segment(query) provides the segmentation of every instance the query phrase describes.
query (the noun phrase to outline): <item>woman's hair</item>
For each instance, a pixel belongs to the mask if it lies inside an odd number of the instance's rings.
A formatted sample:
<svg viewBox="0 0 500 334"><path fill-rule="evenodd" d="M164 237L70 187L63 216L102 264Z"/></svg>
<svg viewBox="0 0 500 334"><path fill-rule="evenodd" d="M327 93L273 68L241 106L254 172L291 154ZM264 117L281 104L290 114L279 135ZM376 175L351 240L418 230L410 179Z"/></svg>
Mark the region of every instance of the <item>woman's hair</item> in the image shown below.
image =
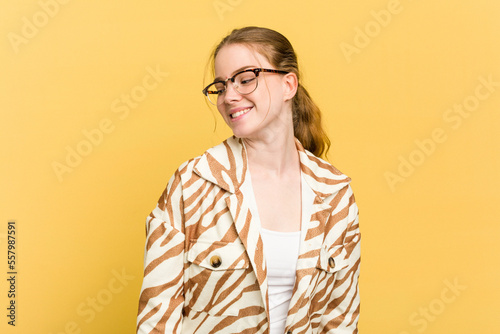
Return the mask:
<svg viewBox="0 0 500 334"><path fill-rule="evenodd" d="M255 50L264 57L277 69L294 73L297 77L298 81L298 89L292 101L292 109L294 134L297 138L307 150L320 157L327 154L330 147L330 141L321 124L321 113L319 108L313 101L307 91L301 83L299 73L297 57L291 44L285 36L273 30L260 27L251 26L239 29L235 29L218 44L214 50L211 57L212 68L213 70L215 58L223 46L234 44L241 44L249 47Z"/></svg>

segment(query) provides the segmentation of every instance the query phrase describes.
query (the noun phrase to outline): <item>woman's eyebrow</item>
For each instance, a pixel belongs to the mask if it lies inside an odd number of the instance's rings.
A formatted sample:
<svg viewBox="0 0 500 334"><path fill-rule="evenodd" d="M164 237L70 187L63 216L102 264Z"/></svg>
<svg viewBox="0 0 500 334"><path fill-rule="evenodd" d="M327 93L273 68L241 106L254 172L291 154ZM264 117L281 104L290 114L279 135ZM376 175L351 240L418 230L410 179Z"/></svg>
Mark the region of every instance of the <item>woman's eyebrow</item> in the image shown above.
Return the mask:
<svg viewBox="0 0 500 334"><path fill-rule="evenodd" d="M249 66L244 66L232 72L231 76L231 78L234 74L249 68L255 68L259 66L251 65L247 65ZM216 77L214 80L214 82L219 81L223 81L225 80L220 77Z"/></svg>

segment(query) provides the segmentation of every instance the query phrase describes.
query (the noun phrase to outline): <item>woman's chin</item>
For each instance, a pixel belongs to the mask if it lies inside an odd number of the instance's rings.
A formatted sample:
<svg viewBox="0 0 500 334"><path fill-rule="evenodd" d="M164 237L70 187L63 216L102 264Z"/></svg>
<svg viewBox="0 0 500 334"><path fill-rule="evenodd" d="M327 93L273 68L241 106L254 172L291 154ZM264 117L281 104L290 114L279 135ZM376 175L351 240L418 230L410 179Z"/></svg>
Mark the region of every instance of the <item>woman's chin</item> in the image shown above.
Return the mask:
<svg viewBox="0 0 500 334"><path fill-rule="evenodd" d="M234 136L238 138L246 138L251 135L252 131L241 126L236 126L238 127L231 127L232 131Z"/></svg>

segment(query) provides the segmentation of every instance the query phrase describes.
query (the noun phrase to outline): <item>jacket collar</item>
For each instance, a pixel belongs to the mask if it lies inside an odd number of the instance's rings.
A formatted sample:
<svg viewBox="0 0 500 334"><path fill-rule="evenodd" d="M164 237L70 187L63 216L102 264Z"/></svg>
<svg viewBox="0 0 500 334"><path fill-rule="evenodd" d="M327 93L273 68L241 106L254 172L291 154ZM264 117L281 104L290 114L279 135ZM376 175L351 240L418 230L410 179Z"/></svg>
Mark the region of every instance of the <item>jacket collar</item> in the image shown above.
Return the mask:
<svg viewBox="0 0 500 334"><path fill-rule="evenodd" d="M248 165L247 163L246 148L243 139L232 136L224 141L220 144L207 150L194 165L194 172L203 178L217 185L227 191L233 194L236 192L244 181ZM295 141L299 156L302 172L307 183L317 196L323 200L349 184L351 179L327 162L315 156L311 153L303 148L302 144L295 137Z"/></svg>

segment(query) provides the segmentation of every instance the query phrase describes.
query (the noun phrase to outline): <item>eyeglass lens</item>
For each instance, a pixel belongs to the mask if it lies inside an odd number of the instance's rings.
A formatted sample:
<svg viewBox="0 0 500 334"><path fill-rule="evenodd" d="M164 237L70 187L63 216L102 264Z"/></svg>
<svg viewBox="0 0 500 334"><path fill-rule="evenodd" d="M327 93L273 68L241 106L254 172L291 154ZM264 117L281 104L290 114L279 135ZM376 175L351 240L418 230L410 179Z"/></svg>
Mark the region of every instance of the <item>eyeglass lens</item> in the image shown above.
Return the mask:
<svg viewBox="0 0 500 334"><path fill-rule="evenodd" d="M234 78L233 88L240 94L244 95L252 93L256 89L257 85L257 79L256 74L252 71L238 73ZM229 83L217 82L208 87L208 97L210 102L215 105L218 104L218 98L225 92L226 88Z"/></svg>

